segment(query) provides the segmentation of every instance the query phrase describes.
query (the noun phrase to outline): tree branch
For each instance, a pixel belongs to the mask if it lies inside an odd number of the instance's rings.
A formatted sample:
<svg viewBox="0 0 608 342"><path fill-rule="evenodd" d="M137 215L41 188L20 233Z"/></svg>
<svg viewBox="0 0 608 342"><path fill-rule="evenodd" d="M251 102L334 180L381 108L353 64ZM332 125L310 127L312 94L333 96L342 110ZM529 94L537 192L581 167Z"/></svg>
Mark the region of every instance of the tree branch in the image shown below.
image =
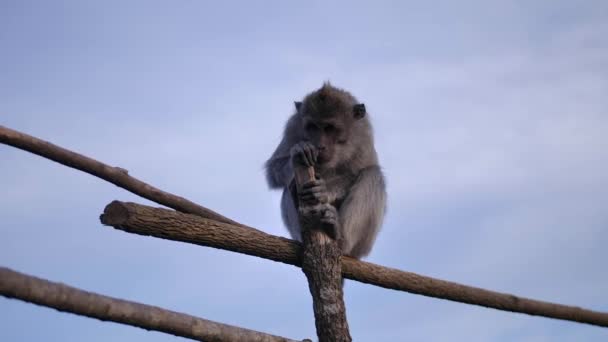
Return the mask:
<svg viewBox="0 0 608 342"><path fill-rule="evenodd" d="M128 171L119 167L114 167L40 139L11 129L0 125L0 142L21 149L57 162L61 164L93 175L149 200L185 213L193 214L232 224L241 224L213 211L181 197L168 193L128 175Z"/></svg>
<svg viewBox="0 0 608 342"><path fill-rule="evenodd" d="M182 212L194 214L211 220L198 219L187 233L180 231L188 218L168 210L163 215L169 213L181 216L176 222L180 228L169 231L166 224L158 224L154 227L138 226L124 227L124 230L135 233L229 250L300 266L299 258L301 245L294 241L270 235L251 228L246 228L241 224L185 199L160 190L127 175L126 170L111 166L28 135L0 125L0 142L38 155L98 177L143 197ZM378 286L438 298L503 310L547 317L608 327L608 313L598 312L575 307L534 300L463 285L352 259L348 257L342 257L342 273L343 277ZM223 241L221 236L237 236L244 241ZM270 248L267 243L275 244Z"/></svg>
<svg viewBox="0 0 608 342"><path fill-rule="evenodd" d="M104 321L111 321L138 327L148 330L158 331L195 340L220 342L231 341L286 342L293 340L238 327L227 325L164 309L157 307L105 296L82 290L62 284L49 281L17 272L4 267L0 267L0 295L9 298L13 298L67 312L98 319Z"/></svg>
<svg viewBox="0 0 608 342"><path fill-rule="evenodd" d="M313 227L301 217L306 211L311 209L300 204L299 208L300 222L303 244L302 259L302 269L307 278L310 292L313 300L313 307L316 329L319 342L348 342L352 341L349 331L343 295L340 258L342 253L336 242L332 239L319 227ZM294 163L294 169L296 186L299 192L302 185L315 179L314 168L310 167L306 168Z"/></svg>
<svg viewBox="0 0 608 342"><path fill-rule="evenodd" d="M222 249L264 258L301 267L301 244L295 241L275 236L253 229L229 224L161 208L155 208L138 204L114 201L107 206L101 218L102 223L127 232ZM502 310L608 327L608 313L593 311L577 307L545 302L487 290L424 276L378 265L343 256L341 260L342 264L342 275L346 278L377 286L443 299Z"/></svg>

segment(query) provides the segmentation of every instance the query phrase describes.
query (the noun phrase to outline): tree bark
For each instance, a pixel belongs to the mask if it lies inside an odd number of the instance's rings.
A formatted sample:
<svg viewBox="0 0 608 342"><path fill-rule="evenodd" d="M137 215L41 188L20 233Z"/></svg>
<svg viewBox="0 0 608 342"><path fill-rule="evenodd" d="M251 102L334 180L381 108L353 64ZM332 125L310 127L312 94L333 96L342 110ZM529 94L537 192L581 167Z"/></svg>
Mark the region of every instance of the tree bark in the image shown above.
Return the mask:
<svg viewBox="0 0 608 342"><path fill-rule="evenodd" d="M264 333L211 321L189 315L168 310L157 307L105 296L20 273L0 266L0 295L9 298L13 298L63 311L98 319L104 321L109 321L138 327L148 330L153 330L191 339L210 342L243 341L272 342L285 342L293 340Z"/></svg>
<svg viewBox="0 0 608 342"><path fill-rule="evenodd" d="M127 232L222 249L259 257L301 267L302 246L299 242L268 234L255 229L242 227L162 208L155 208L138 204L115 201L107 205L101 218L102 223ZM502 310L608 327L608 313L589 310L577 307L551 303L483 289L429 277L354 259L343 255L341 259L343 277L365 283L382 287L426 296Z"/></svg>
<svg viewBox="0 0 608 342"><path fill-rule="evenodd" d="M347 342L352 341L349 331L343 295L340 258L342 254L337 243L318 227L312 227L304 220L300 219L303 240L302 269L307 278L313 301L313 309L317 334L320 342L342 341ZM294 164L295 179L297 189L307 182L314 180L315 176L313 167L304 168ZM300 206L301 213L311 209Z"/></svg>

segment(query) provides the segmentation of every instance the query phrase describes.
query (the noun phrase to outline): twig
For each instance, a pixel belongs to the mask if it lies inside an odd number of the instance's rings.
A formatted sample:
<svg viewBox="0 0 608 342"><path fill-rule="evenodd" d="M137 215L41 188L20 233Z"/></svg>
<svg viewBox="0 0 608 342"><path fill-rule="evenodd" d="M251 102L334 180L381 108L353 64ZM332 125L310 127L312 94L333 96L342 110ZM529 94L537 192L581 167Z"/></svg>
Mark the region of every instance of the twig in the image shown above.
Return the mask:
<svg viewBox="0 0 608 342"><path fill-rule="evenodd" d="M223 222L234 224L241 224L186 199L161 190L128 175L128 171L122 168L108 165L88 157L26 134L0 125L0 142L21 149L57 162L66 166L74 168L100 178L142 197L182 212L193 214Z"/></svg>
<svg viewBox="0 0 608 342"><path fill-rule="evenodd" d="M14 271L4 267L0 267L0 295L9 298L13 298L67 312L98 319L104 321L111 321L138 327L148 330L160 331L177 336L203 341L214 341L218 342L233 341L286 342L294 340L215 322L149 305L123 300L85 291L59 283L49 281Z"/></svg>
<svg viewBox="0 0 608 342"><path fill-rule="evenodd" d="M258 230L237 226L161 208L155 208L138 204L114 201L107 206L101 218L102 223L127 232L227 250L259 257L297 266L301 266L301 246L298 242L264 233ZM593 311L581 308L530 299L450 282L353 259L343 256L341 260L342 264L342 275L346 278L377 286L443 299L502 310L608 327L608 313Z"/></svg>

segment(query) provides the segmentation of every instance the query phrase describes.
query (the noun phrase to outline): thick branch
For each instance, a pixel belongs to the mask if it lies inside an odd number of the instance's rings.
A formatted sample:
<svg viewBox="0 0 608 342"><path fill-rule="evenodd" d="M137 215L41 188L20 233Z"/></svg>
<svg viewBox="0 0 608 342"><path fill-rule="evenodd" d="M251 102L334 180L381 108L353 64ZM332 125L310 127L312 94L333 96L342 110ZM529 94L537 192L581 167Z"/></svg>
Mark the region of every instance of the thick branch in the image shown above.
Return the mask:
<svg viewBox="0 0 608 342"><path fill-rule="evenodd" d="M320 342L328 342L341 341L348 342L352 341L349 331L343 295L340 258L342 253L336 242L329 237L325 232L317 227L310 227L306 221L301 218L299 223L302 228L303 245L302 262L302 269L307 278L309 287L313 300L313 309L317 334ZM305 168L294 164L296 186L298 191L304 183L315 180L315 173L312 167ZM300 215L307 210L300 204Z"/></svg>
<svg viewBox="0 0 608 342"><path fill-rule="evenodd" d="M260 257L293 265L300 266L301 245L294 241L264 233L257 230L228 224L165 209L115 201L107 206L101 218L102 223L128 232L228 250ZM353 259L342 256L342 275L346 278L390 289L398 290L432 297L497 309L589 324L599 326L608 327L608 313L593 311L571 306L550 303L482 289L420 275Z"/></svg>
<svg viewBox="0 0 608 342"><path fill-rule="evenodd" d="M93 159L37 138L0 125L0 142L32 153L49 159L69 167L74 168L100 178L142 197L163 205L185 213L190 213L220 221L234 224L238 223L213 211L181 197L165 192L135 178L128 175L127 170L117 167L113 167Z"/></svg>
<svg viewBox="0 0 608 342"><path fill-rule="evenodd" d="M238 327L223 324L153 306L122 300L85 291L62 284L49 281L20 273L0 266L0 295L9 298L13 298L63 311L98 319L104 321L111 321L138 327L148 330L152 330L201 341L255 341L263 342L295 341L292 340Z"/></svg>
<svg viewBox="0 0 608 342"><path fill-rule="evenodd" d="M301 244L296 241L268 234L253 228L247 228L216 221L189 214L181 214L172 210L141 205L133 203L114 201L105 207L105 209L99 220L104 224L131 233L162 238L232 251L299 266Z"/></svg>

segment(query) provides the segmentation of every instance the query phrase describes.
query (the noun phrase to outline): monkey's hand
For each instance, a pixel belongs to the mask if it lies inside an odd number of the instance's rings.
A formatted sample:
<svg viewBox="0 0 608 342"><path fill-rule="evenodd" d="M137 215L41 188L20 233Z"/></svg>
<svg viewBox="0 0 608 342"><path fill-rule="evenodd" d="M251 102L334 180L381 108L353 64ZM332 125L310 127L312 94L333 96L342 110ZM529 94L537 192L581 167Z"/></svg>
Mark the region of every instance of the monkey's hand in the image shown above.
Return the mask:
<svg viewBox="0 0 608 342"><path fill-rule="evenodd" d="M306 141L302 141L292 146L290 151L291 159L299 164L307 167L314 166L317 160L318 152L314 145Z"/></svg>
<svg viewBox="0 0 608 342"><path fill-rule="evenodd" d="M298 198L300 203L304 205L310 205L325 204L329 202L329 199L325 182L323 179L316 179L303 184L298 194Z"/></svg>

